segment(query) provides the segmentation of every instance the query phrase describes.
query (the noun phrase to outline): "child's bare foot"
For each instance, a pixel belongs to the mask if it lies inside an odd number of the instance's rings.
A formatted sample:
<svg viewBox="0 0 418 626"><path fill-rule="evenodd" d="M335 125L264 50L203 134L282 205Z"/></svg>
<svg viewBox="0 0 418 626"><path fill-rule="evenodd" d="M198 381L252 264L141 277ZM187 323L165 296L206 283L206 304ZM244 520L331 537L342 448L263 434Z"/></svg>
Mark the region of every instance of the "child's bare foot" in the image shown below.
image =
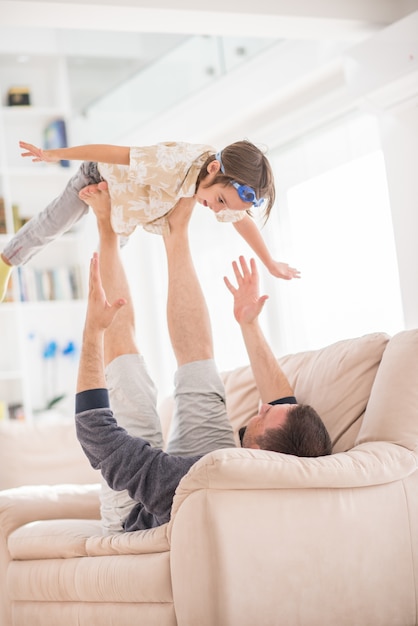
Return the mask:
<svg viewBox="0 0 418 626"><path fill-rule="evenodd" d="M107 183L100 183L98 184L90 185L80 190L79 197L89 205L93 210L99 222L110 222L110 215L111 205L110 196L107 187ZM102 184L104 188L101 188Z"/></svg>
<svg viewBox="0 0 418 626"><path fill-rule="evenodd" d="M99 191L108 191L108 185L106 181L103 181L97 184L92 184L87 186L80 190L79 195L80 199L84 200L87 203L89 203L90 198Z"/></svg>
<svg viewBox="0 0 418 626"><path fill-rule="evenodd" d="M196 203L196 199L193 197L186 198L181 198L176 204L167 217L170 228L170 232L173 232L175 230L182 230L187 228L189 222L193 211L193 209Z"/></svg>

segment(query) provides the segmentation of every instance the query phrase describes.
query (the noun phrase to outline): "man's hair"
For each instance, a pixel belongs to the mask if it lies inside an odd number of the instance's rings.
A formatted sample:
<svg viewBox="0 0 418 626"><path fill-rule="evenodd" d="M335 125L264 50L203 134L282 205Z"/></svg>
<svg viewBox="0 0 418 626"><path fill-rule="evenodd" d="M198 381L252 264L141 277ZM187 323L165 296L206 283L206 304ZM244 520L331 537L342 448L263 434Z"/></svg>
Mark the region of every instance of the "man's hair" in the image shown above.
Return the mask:
<svg viewBox="0 0 418 626"><path fill-rule="evenodd" d="M274 178L271 166L265 154L256 146L248 140L243 140L231 144L225 147L221 153L222 162L225 172L219 171L210 185L219 184L227 185L234 181L240 184L249 186L255 191L257 198L264 198L263 210L264 220L266 222L269 216L275 200L275 189ZM204 177L208 164L216 158L215 156L210 156L202 168L202 172L198 179L197 186ZM251 215L251 210L247 212Z"/></svg>
<svg viewBox="0 0 418 626"><path fill-rule="evenodd" d="M289 409L286 421L282 426L275 428L267 429L257 440L258 445L263 449L303 457L315 457L332 454L332 445L330 437L322 420L318 414L311 406L303 404L298 404L293 406Z"/></svg>

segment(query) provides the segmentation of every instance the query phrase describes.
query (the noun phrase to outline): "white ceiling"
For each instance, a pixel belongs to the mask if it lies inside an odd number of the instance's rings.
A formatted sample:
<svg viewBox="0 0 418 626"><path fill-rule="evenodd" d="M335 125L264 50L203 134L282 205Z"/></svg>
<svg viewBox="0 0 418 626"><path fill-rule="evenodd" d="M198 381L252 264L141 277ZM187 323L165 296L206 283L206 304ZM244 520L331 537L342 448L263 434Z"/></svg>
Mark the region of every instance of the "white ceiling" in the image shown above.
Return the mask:
<svg viewBox="0 0 418 626"><path fill-rule="evenodd" d="M74 109L79 110L165 53L190 35L222 35L228 37L257 37L281 40L342 42L354 44L367 39L394 22L418 9L418 0L256 0L204 0L80 0L76 2L69 0L40 1L36 0L0 0L0 55L62 55L67 56Z"/></svg>
<svg viewBox="0 0 418 626"><path fill-rule="evenodd" d="M0 0L0 24L7 27L52 28L62 28L144 33L215 34L234 36L261 36L279 38L315 39L320 38L360 38L400 19L418 8L418 0L291 0L238 0L184 0L132 0L80 0L76 2L69 0L40 1L36 0Z"/></svg>

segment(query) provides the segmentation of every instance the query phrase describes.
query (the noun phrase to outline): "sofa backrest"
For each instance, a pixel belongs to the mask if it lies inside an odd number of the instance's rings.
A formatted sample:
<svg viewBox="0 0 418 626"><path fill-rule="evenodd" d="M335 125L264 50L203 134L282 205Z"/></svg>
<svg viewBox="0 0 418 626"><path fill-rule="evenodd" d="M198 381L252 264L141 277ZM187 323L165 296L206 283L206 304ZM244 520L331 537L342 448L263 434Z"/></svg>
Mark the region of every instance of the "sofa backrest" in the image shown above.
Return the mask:
<svg viewBox="0 0 418 626"><path fill-rule="evenodd" d="M25 422L7 420L0 423L0 490L27 485L53 485L65 483L84 484L99 482L101 473L91 467L76 437L74 420L63 418L57 421Z"/></svg>
<svg viewBox="0 0 418 626"><path fill-rule="evenodd" d="M356 444L372 441L384 441L396 443L411 450L418 450L418 328L398 333L391 339L385 351L372 388L369 400L359 434L356 440Z"/></svg>
<svg viewBox="0 0 418 626"><path fill-rule="evenodd" d="M318 411L325 423L332 439L334 452L351 449L354 445L382 357L390 337L384 333L373 333L357 338L340 341L321 349L284 356L279 361L295 391L298 402L310 404ZM245 366L223 374L226 391L228 412L235 433L258 411L259 398L250 366Z"/></svg>

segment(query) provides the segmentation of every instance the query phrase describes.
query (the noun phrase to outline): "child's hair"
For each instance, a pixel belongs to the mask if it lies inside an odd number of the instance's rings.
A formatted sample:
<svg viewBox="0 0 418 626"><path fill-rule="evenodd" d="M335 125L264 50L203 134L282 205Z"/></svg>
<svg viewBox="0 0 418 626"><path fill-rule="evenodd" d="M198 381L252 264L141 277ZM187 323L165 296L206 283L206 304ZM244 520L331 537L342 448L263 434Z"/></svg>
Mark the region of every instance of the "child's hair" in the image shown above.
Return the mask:
<svg viewBox="0 0 418 626"><path fill-rule="evenodd" d="M234 181L243 185L247 185L255 191L257 198L263 198L265 201L263 207L264 222L268 219L275 200L275 189L273 173L269 162L264 153L252 143L246 140L236 142L225 147L221 152L221 156L224 173L219 171L211 183L213 185L218 183L226 185ZM201 171L206 172L207 165L217 157L215 156L210 156Z"/></svg>

